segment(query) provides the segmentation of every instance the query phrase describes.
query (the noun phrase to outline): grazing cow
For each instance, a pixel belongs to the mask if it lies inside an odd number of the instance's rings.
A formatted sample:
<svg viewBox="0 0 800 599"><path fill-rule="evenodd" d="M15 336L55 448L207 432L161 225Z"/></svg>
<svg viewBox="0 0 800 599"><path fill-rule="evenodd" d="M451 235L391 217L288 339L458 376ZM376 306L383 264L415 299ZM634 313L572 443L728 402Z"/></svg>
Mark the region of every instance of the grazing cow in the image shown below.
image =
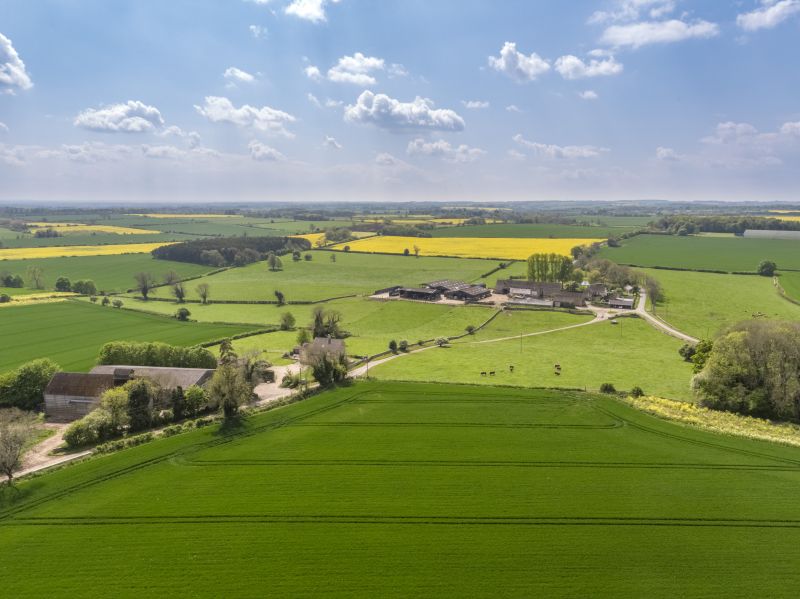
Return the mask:
<svg viewBox="0 0 800 599"><path fill-rule="evenodd" d="M489 374L491 376L495 376L496 372L495 374L495 371L490 371Z"/></svg>
<svg viewBox="0 0 800 599"><path fill-rule="evenodd" d="M560 371L556 371L553 373L557 376L560 376L561 372Z"/></svg>
<svg viewBox="0 0 800 599"><path fill-rule="evenodd" d="M514 365L509 365L509 370L512 374L514 371Z"/></svg>
<svg viewBox="0 0 800 599"><path fill-rule="evenodd" d="M561 370L561 365L557 363L554 366L555 369L557 370Z"/></svg>
<svg viewBox="0 0 800 599"><path fill-rule="evenodd" d="M488 374L486 373L488 372L484 371L480 373L482 377L483 376L485 376Z"/></svg>

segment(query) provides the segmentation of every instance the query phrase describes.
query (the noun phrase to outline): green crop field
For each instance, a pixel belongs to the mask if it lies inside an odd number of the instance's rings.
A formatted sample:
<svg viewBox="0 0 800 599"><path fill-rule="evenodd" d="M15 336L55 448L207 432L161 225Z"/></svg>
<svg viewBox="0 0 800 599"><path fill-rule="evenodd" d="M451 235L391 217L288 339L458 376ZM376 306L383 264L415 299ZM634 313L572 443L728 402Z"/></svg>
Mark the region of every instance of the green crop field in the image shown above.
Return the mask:
<svg viewBox="0 0 800 599"><path fill-rule="evenodd" d="M66 370L89 370L94 364L100 348L106 342L119 340L142 341L156 341L187 346L218 339L244 332L252 327L177 322L177 320L83 303L69 301L49 304L1 308L0 321L0 372L4 372L30 360L49 357Z"/></svg>
<svg viewBox="0 0 800 599"><path fill-rule="evenodd" d="M37 238L31 235L26 235L11 239L4 239L3 244L5 248L26 247L49 247L72 246L115 245L122 244L167 242L172 241L184 241L195 237L187 235L159 233L149 234L138 234L90 233L72 233L68 231L62 236L50 238Z"/></svg>
<svg viewBox="0 0 800 599"><path fill-rule="evenodd" d="M135 286L134 275L139 272L149 272L160 282L166 272L175 271L182 277L198 276L212 269L207 266L154 259L150 254L123 254L119 255L51 258L0 261L0 273L18 274L27 280L26 274L28 267L38 267L43 270L45 289L52 290L56 280L63 275L73 281L81 279L90 279L94 281L98 289L108 292L124 291Z"/></svg>
<svg viewBox="0 0 800 599"><path fill-rule="evenodd" d="M333 597L795 597L800 557L800 522L795 490L800 483L800 449L701 432L655 419L609 398L575 392L364 382L247 419L241 428L225 431L209 427L98 458L19 483L18 490L4 490L0 500L0 566L4 595L16 598L113 596L118 597L328 596Z"/></svg>
<svg viewBox="0 0 800 599"><path fill-rule="evenodd" d="M780 296L774 286L771 278L751 275L736 275L658 270L647 270L648 274L658 279L663 288L666 301L656 309L657 315L685 333L698 337L713 337L723 328L744 320L763 317L775 319L800 320L800 306L793 304Z"/></svg>
<svg viewBox="0 0 800 599"><path fill-rule="evenodd" d="M504 341L485 343L487 339L498 338L491 330L455 342L451 347L433 348L392 360L375 368L370 374L384 380L429 381L459 383L509 385L527 387L565 387L597 390L604 382L612 383L619 390L629 390L636 385L642 387L646 393L676 399L691 400L690 383L691 367L677 355L681 342L656 331L653 327L639 319L620 319L617 325L605 322L529 337L512 337ZM564 322L561 326L586 322L585 317L575 317L573 322ZM561 364L560 375L556 373L555 364ZM480 375L492 371L496 372L496 376Z"/></svg>
<svg viewBox="0 0 800 599"><path fill-rule="evenodd" d="M288 301L315 301L354 294L370 294L379 289L395 285L417 285L437 279L456 279L477 282L482 275L496 268L500 262L491 260L373 255L339 252L313 251L313 261L294 262L290 256L283 257L283 271L271 272L265 262L260 262L207 277L187 285L190 298L196 298L195 288L199 282L209 283L212 299L243 300L275 300L274 291L281 290ZM523 274L525 264L515 263L487 279L492 286L498 278ZM157 296L168 297L169 289L157 290ZM330 262L330 256L335 256L336 262Z"/></svg>
<svg viewBox="0 0 800 599"><path fill-rule="evenodd" d="M738 237L687 236L683 237L663 235L640 235L622 242L622 246L618 248L603 248L598 256L623 264L630 264L646 267L660 266L674 268L719 270L729 272L755 272L761 260L773 260L780 269L800 270L800 241L793 240L761 239Z"/></svg>
<svg viewBox="0 0 800 599"><path fill-rule="evenodd" d="M656 215L640 216L617 216L595 215L578 215L574 218L579 222L602 226L615 227L621 227L640 228L645 227L652 221L657 219Z"/></svg>
<svg viewBox="0 0 800 599"><path fill-rule="evenodd" d="M543 224L487 224L436 228L431 232L434 237L464 237L487 238L576 238L599 239L617 235L636 229L637 227L583 226L577 225Z"/></svg>
<svg viewBox="0 0 800 599"><path fill-rule="evenodd" d="M800 302L800 273L796 272L781 272L779 281L784 290L789 297Z"/></svg>

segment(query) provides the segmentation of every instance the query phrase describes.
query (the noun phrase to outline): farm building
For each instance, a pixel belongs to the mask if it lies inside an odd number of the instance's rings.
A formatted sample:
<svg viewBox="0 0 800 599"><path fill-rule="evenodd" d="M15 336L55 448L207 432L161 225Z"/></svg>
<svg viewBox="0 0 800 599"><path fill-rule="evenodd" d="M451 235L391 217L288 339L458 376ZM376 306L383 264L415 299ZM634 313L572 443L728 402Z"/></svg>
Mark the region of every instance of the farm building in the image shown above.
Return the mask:
<svg viewBox="0 0 800 599"><path fill-rule="evenodd" d="M44 391L45 411L48 418L55 421L72 421L83 417L96 407L100 397L105 391L115 387L114 375L96 375L84 373L60 372L54 375Z"/></svg>
<svg viewBox="0 0 800 599"><path fill-rule="evenodd" d="M586 305L586 294L582 292L561 291L553 294L551 298L555 307L569 308L578 307L582 307Z"/></svg>
<svg viewBox="0 0 800 599"><path fill-rule="evenodd" d="M616 297L609 300L609 307L617 309L633 309L635 301L633 298L622 298Z"/></svg>
<svg viewBox="0 0 800 599"><path fill-rule="evenodd" d="M508 280L498 280L495 286L495 293L503 295L512 295L511 290L514 289L516 295L522 296L543 298L552 296L553 294L561 291L562 287L561 283L553 282L542 282L523 280L516 280L510 279Z"/></svg>
<svg viewBox="0 0 800 599"><path fill-rule="evenodd" d="M295 346L292 351L292 354L297 357L300 357L304 351L318 352L323 351L340 359L346 358L346 348L344 340L325 337L316 337L313 341L306 343L301 346Z"/></svg>
<svg viewBox="0 0 800 599"><path fill-rule="evenodd" d="M209 369L105 365L94 367L90 373L78 373L64 372L56 373L46 387L44 394L46 416L55 421L72 421L83 417L96 407L102 394L107 390L122 385L135 378L147 378L157 384L165 391L171 391L180 386L185 389L193 385L203 386L215 372Z"/></svg>
<svg viewBox="0 0 800 599"><path fill-rule="evenodd" d="M445 297L456 300L462 300L466 302L475 302L490 296L492 291L482 286L471 285L466 287L458 289L445 293Z"/></svg>
<svg viewBox="0 0 800 599"><path fill-rule="evenodd" d="M441 297L441 292L438 290L425 287L420 288L399 288L399 295L405 299L429 301L438 301Z"/></svg>

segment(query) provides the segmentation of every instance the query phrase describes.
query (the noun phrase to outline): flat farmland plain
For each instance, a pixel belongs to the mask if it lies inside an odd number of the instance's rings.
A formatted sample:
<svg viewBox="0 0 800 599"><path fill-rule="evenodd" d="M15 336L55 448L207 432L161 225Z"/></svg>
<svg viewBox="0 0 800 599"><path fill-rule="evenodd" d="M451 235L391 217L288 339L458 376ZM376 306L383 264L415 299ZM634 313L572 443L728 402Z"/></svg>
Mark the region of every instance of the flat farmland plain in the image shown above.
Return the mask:
<svg viewBox="0 0 800 599"><path fill-rule="evenodd" d="M238 430L209 427L98 458L38 477L0 495L0 572L8 597L97 597L113 587L116 597L308 595L394 597L588 597L794 597L800 577L800 513L794 491L800 483L800 450L693 430L655 419L611 399L585 393L444 385L365 383L325 393L297 404L248 418ZM19 576L24 571L49 573L45 576Z"/></svg>
<svg viewBox="0 0 800 599"><path fill-rule="evenodd" d="M459 237L490 238L551 238L596 239L619 235L636 229L636 227L587 226L535 223L533 224L493 224L460 226L434 229L431 233L434 237L445 238Z"/></svg>
<svg viewBox="0 0 800 599"><path fill-rule="evenodd" d="M618 263L647 267L659 266L673 268L719 270L729 272L755 272L761 260L775 261L779 269L800 270L800 240L761 239L738 237L679 236L659 235L640 235L622 242L622 246L617 248L604 247L598 255Z"/></svg>
<svg viewBox="0 0 800 599"><path fill-rule="evenodd" d="M274 291L279 289L288 301L314 301L356 294L371 294L376 290L394 285L418 286L422 283L439 279L458 279L472 282L481 280L481 276L497 268L500 262L490 260L402 256L371 255L343 252L313 251L311 261L294 262L290 256L282 256L283 270L270 272L266 262L260 262L243 267L228 270L187 284L188 298L197 299L195 290L198 283L209 283L212 299L241 300L275 300ZM515 263L511 267L497 272L487 280L493 285L497 278L524 273L523 263ZM169 289L156 290L156 296L169 297Z"/></svg>
<svg viewBox="0 0 800 599"><path fill-rule="evenodd" d="M246 326L218 325L180 322L176 320L77 302L56 303L3 308L0 318L0 372L4 372L36 358L50 358L66 370L86 371L94 365L101 346L109 341L159 341L171 344L189 346L234 335L252 329Z"/></svg>
<svg viewBox="0 0 800 599"><path fill-rule="evenodd" d="M181 277L197 276L210 271L211 267L187 263L153 259L151 255L146 253L102 256L69 257L0 261L0 273L20 274L28 285L26 273L29 267L36 267L42 269L45 287L52 290L57 278L64 276L72 282L81 279L90 279L94 281L99 291L120 292L134 287L134 275L139 272L150 272L160 283L167 272L174 271Z"/></svg>
<svg viewBox="0 0 800 599"><path fill-rule="evenodd" d="M525 336L528 327L518 326L498 320L498 326L508 327L500 335L490 327L476 335L463 338L444 348L433 348L387 362L371 370L371 375L382 380L421 381L529 387L562 387L598 390L603 383L611 383L619 390L629 390L639 385L646 393L676 399L692 401L690 387L691 367L681 359L678 353L681 342L659 332L642 320L626 318L613 325L607 321L539 335ZM586 317L573 316L571 320L561 320L559 328L588 322ZM561 365L560 371L554 368L555 363ZM491 341L499 338L508 338L502 341ZM487 375L494 370L495 376Z"/></svg>
<svg viewBox="0 0 800 599"><path fill-rule="evenodd" d="M656 314L680 330L696 337L706 338L716 336L721 330L738 322L755 318L765 318L783 320L800 320L800 307L781 297L775 288L771 278L752 275L737 275L659 270L646 270L649 274L660 281L665 295L665 301L656 308Z"/></svg>

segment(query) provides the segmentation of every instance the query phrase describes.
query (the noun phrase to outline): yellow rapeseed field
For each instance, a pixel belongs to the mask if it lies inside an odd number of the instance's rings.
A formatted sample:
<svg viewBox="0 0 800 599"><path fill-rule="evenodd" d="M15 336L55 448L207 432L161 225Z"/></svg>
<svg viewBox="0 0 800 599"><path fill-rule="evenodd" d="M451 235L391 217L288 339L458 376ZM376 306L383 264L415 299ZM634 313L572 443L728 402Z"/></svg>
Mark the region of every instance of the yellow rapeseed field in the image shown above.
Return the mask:
<svg viewBox="0 0 800 599"><path fill-rule="evenodd" d="M407 249L413 254L415 245L420 249L419 256L445 256L469 258L488 258L524 260L534 253L556 253L569 256L572 247L604 241L603 239L548 239L538 238L534 239L512 238L426 238L383 236L377 236L336 245L331 249L342 250L346 244L355 252L402 254Z"/></svg>
<svg viewBox="0 0 800 599"><path fill-rule="evenodd" d="M138 234L159 234L161 231L111 225L90 225L74 223L60 223L34 222L27 225L33 228L50 228L58 230L61 233L77 233L90 232L137 235Z"/></svg>
<svg viewBox="0 0 800 599"><path fill-rule="evenodd" d="M182 218L233 218L238 217L241 215L231 214L183 214L161 213L149 213L145 214L130 214L127 216L136 216L159 219Z"/></svg>
<svg viewBox="0 0 800 599"><path fill-rule="evenodd" d="M793 216L781 215L777 217L781 220L797 222L798 221L800 221L800 216Z"/></svg>
<svg viewBox="0 0 800 599"><path fill-rule="evenodd" d="M24 295L12 296L10 302L0 303L0 308L4 307L19 306L34 304L55 303L65 301L67 297L78 295L71 292L40 292Z"/></svg>
<svg viewBox="0 0 800 599"><path fill-rule="evenodd" d="M317 247L317 241L325 238L325 233L311 233L309 234L292 235L289 237L296 238L300 238L308 240L311 243L312 247Z"/></svg>
<svg viewBox="0 0 800 599"><path fill-rule="evenodd" d="M28 248L10 248L0 249L0 260L10 260L63 257L112 255L139 253L148 253L157 248L174 243L155 243L85 246L34 247Z"/></svg>

